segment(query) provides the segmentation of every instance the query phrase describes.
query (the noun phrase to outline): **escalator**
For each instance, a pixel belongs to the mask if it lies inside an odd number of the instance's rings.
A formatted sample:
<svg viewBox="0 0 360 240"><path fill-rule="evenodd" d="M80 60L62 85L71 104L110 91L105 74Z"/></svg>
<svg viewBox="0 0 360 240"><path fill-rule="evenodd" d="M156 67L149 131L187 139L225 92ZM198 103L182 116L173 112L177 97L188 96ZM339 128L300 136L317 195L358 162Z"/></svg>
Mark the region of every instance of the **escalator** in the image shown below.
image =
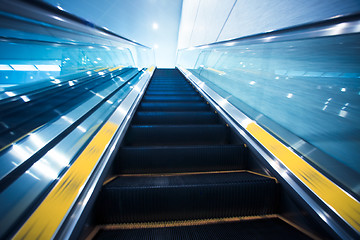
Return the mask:
<svg viewBox="0 0 360 240"><path fill-rule="evenodd" d="M91 239L265 239L310 239L315 237L286 221L279 214L283 202L281 186L274 177L250 170L249 166L252 158L247 147L234 132L177 70L157 69L134 116L114 161L110 175L103 185L91 214L91 220L96 226L86 238Z"/></svg>

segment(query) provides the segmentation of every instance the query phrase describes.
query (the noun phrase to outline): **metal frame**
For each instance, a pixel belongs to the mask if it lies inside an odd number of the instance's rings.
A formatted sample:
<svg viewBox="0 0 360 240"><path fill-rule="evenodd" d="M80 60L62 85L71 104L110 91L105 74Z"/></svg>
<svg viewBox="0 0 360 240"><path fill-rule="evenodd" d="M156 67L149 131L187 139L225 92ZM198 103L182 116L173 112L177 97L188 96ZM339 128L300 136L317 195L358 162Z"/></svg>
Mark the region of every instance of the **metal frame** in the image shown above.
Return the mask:
<svg viewBox="0 0 360 240"><path fill-rule="evenodd" d="M107 122L111 122L120 126L110 141L107 147L97 165L94 169L82 191L79 195L71 210L71 213L66 218L61 227L61 230L55 234L56 239L67 239L71 238L74 230L77 227L78 221L84 212L85 208L89 202L91 197L93 197L97 184L102 184L99 180L103 177L104 171L114 157L134 114L138 105L140 102L150 80L153 72L153 71L145 74L140 81L134 88L110 117Z"/></svg>
<svg viewBox="0 0 360 240"><path fill-rule="evenodd" d="M286 167L280 160L273 155L246 130L247 126L254 121L248 117L242 112L218 94L190 72L184 68L178 66L179 70L204 97L219 113L242 137L276 172L278 176L285 180L286 182L315 213L318 219L320 219L327 225L342 239L352 239L356 232L350 225L329 206L325 203L318 200L321 199L313 192L309 195L309 190L306 185L302 182L290 171ZM350 233L348 229L352 229L355 233Z"/></svg>
<svg viewBox="0 0 360 240"><path fill-rule="evenodd" d="M97 42L100 44L104 44L104 42L96 38L106 39L111 42L119 42L149 49L151 48L116 34L105 28L96 25L76 16L55 7L43 1L21 0L0 0L0 10L9 13L7 17L13 21L22 22L29 26L30 23L32 32L37 31L44 32L45 27L53 36L60 37L64 37L79 38L80 35L88 35L87 37L92 39L92 42ZM21 17L10 16L13 14Z"/></svg>
<svg viewBox="0 0 360 240"><path fill-rule="evenodd" d="M268 43L284 41L298 40L311 38L328 37L347 34L355 34L360 32L360 13L356 13L346 16L336 16L332 18L325 20L313 23L304 24L287 28L266 32L223 41L200 45L188 48L180 49L180 51L184 50L203 49L208 48L231 47L252 44Z"/></svg>

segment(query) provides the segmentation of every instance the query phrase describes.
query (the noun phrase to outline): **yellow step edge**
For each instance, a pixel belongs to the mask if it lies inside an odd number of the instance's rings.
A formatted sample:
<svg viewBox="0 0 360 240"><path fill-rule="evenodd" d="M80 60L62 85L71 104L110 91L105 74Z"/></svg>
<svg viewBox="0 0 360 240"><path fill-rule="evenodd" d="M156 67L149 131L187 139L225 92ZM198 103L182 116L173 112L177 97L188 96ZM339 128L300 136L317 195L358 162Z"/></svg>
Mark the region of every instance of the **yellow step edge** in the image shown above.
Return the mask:
<svg viewBox="0 0 360 240"><path fill-rule="evenodd" d="M155 228L176 227L190 226L194 226L210 224L228 223L231 222L246 221L263 219L267 219L278 218L278 215L274 214L269 214L271 215L251 216L238 217L218 218L203 219L185 220L179 220L159 222L153 222L131 223L115 224L103 225L99 225L100 229L108 230L127 229Z"/></svg>

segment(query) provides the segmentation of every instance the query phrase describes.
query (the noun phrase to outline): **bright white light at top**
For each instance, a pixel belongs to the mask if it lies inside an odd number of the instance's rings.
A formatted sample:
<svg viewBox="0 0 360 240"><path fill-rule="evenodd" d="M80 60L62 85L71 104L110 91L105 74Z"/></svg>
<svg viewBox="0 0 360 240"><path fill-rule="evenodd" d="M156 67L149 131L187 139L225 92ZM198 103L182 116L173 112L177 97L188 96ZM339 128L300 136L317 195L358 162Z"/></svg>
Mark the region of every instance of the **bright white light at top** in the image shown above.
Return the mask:
<svg viewBox="0 0 360 240"><path fill-rule="evenodd" d="M254 81L249 82L250 85L253 85L257 82Z"/></svg>
<svg viewBox="0 0 360 240"><path fill-rule="evenodd" d="M227 46L233 46L237 43L235 42L229 42L224 44Z"/></svg>
<svg viewBox="0 0 360 240"><path fill-rule="evenodd" d="M35 65L38 70L41 71L61 71L61 69L59 65Z"/></svg>
<svg viewBox="0 0 360 240"><path fill-rule="evenodd" d="M53 18L60 21L65 21L63 19L57 16L53 16Z"/></svg>
<svg viewBox="0 0 360 240"><path fill-rule="evenodd" d="M99 58L95 58L99 61L103 60L100 58Z"/></svg>
<svg viewBox="0 0 360 240"><path fill-rule="evenodd" d="M348 23L342 23L335 25L335 27L333 27L329 28L330 33L334 35L338 35L343 33L345 29L348 25Z"/></svg>
<svg viewBox="0 0 360 240"><path fill-rule="evenodd" d="M61 83L62 82L58 79L54 79L54 80L50 82L57 84Z"/></svg>
<svg viewBox="0 0 360 240"><path fill-rule="evenodd" d="M0 64L0 71L8 71L11 70L9 71L15 70L13 69L8 65L6 65Z"/></svg>
<svg viewBox="0 0 360 240"><path fill-rule="evenodd" d="M156 44L154 44L154 49L158 49L160 47Z"/></svg>
<svg viewBox="0 0 360 240"><path fill-rule="evenodd" d="M15 64L13 65L9 65L16 71L38 71L38 69L33 65L19 65Z"/></svg>
<svg viewBox="0 0 360 240"><path fill-rule="evenodd" d="M24 96L21 96L22 100L25 102L29 102L30 100L26 95L22 95Z"/></svg>
<svg viewBox="0 0 360 240"><path fill-rule="evenodd" d="M155 30L157 30L159 26L158 25L155 21L152 25L152 28Z"/></svg>
<svg viewBox="0 0 360 240"><path fill-rule="evenodd" d="M58 4L57 8L63 11L65 10L60 6Z"/></svg>
<svg viewBox="0 0 360 240"><path fill-rule="evenodd" d="M288 93L287 98L289 98L289 99L293 97L293 94L292 93Z"/></svg>
<svg viewBox="0 0 360 240"><path fill-rule="evenodd" d="M6 95L10 97L16 96L16 94L12 92L8 91L10 92L5 92Z"/></svg>
<svg viewBox="0 0 360 240"><path fill-rule="evenodd" d="M342 92L346 92L346 88L342 88L341 90Z"/></svg>

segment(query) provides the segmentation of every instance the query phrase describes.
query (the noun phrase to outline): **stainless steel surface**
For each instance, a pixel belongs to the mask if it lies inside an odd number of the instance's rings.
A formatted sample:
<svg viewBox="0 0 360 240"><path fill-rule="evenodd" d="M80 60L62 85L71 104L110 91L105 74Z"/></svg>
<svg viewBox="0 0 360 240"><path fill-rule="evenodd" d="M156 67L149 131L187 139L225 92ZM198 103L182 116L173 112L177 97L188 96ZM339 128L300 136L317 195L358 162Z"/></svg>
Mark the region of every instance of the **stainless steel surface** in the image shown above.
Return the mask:
<svg viewBox="0 0 360 240"><path fill-rule="evenodd" d="M257 141L252 137L250 133L246 131L246 127L251 123L256 121L249 118L243 113L209 87L202 81L196 77L191 72L181 67L177 67L183 74L196 88L204 97L226 120L249 144L252 148L262 156L271 166L299 195L316 213L320 219L322 219L341 239L352 239L352 235L347 232L342 225L344 223L351 228L353 226L348 225L340 215L334 211L329 214L329 210L325 209L315 199L321 200L314 192L312 197L305 189L310 190L304 183L299 184L300 180L282 164L282 162L273 155ZM344 221L342 224L336 219L331 216L336 215ZM331 207L324 203L325 204L331 209Z"/></svg>
<svg viewBox="0 0 360 240"><path fill-rule="evenodd" d="M33 27L42 29L42 31L49 31L49 26L42 23L51 24L60 28L52 30L55 37L59 37L60 32L63 32L63 36L78 38L82 37L80 33L89 35L86 37L92 37L95 42L101 38L105 38L111 41L119 42L147 48L148 47L126 38L118 35L102 27L93 24L83 19L62 11L43 2L14 0L0 0L0 10L28 18L36 20L32 22L34 24ZM104 44L103 40L100 44ZM41 23L35 21L37 21L43 22ZM32 29L34 32L36 29Z"/></svg>
<svg viewBox="0 0 360 240"><path fill-rule="evenodd" d="M188 49L200 48L202 49L216 47L224 47L244 45L250 44L267 43L313 38L326 37L347 34L360 33L360 14L354 14L347 16L341 16L326 20L314 23L305 24L297 26L256 34L235 39L228 40L209 44L201 45L194 47Z"/></svg>
<svg viewBox="0 0 360 240"><path fill-rule="evenodd" d="M67 114L61 116L58 120L31 133L21 141L13 144L0 156L2 179L13 171L20 165L25 162L34 157L39 158L34 163L25 173L20 176L0 193L0 215L2 216L0 220L0 238L18 220L29 207L33 205L42 194L44 194L54 181L57 181L64 171L71 166L74 158L107 118L124 99L123 99L128 93L121 90L126 89L129 91L137 86L129 82L125 83L123 78L116 78L111 86L99 92L93 92L94 96L84 103ZM47 147L47 144L53 140L83 116L92 108L98 104L106 97L119 87L122 88L106 101L93 113L82 122L71 132L61 139L54 147L50 148L42 155L36 156L38 152ZM129 74L127 80L131 79L137 72L136 70L133 74ZM102 77L109 77L105 73Z"/></svg>
<svg viewBox="0 0 360 240"><path fill-rule="evenodd" d="M140 101L151 78L153 72L149 73L147 70L141 77L141 80L135 85L133 89L123 101L112 115L107 122L111 122L119 126L117 131L112 138L94 170L85 184L81 193L79 193L78 197L73 205L71 214L67 216L67 220L58 229L62 226L62 231L57 233L56 238L61 239L69 239L80 217L89 201L100 178L111 157L116 153L116 147L121 141Z"/></svg>

